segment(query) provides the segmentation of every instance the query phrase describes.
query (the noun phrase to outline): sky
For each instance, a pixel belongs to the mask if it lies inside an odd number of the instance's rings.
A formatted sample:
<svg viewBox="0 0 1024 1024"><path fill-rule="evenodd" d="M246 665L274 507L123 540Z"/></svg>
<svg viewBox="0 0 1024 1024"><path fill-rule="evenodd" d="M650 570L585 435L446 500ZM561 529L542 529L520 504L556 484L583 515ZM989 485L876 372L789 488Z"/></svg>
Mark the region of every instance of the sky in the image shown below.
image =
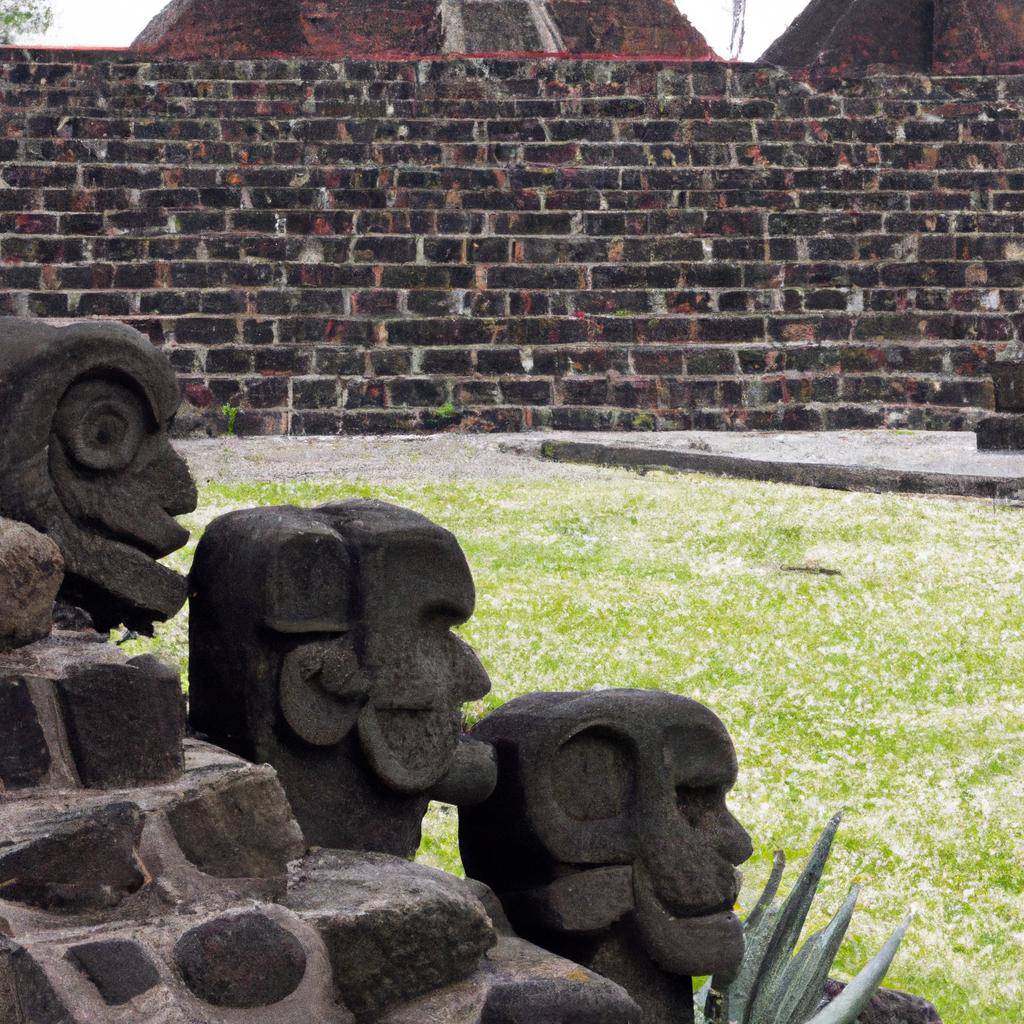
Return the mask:
<svg viewBox="0 0 1024 1024"><path fill-rule="evenodd" d="M165 4L165 0L53 0L55 24L45 36L24 40L59 46L127 46ZM746 44L741 55L745 59L756 59L784 29L809 0L747 0L747 21ZM703 33L716 51L724 56L729 54L731 27L732 0L676 0L678 6Z"/></svg>

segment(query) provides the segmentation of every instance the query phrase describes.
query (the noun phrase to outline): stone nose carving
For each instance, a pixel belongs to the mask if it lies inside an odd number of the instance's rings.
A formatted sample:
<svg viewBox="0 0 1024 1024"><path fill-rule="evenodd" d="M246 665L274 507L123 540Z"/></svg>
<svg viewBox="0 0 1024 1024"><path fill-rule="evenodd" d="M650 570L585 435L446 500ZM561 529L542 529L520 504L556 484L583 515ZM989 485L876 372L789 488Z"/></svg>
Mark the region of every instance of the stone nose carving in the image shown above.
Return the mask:
<svg viewBox="0 0 1024 1024"><path fill-rule="evenodd" d="M185 580L155 560L183 546L189 535L173 518L196 508L196 490L186 465L170 445L167 429L179 405L179 390L170 363L140 333L114 323L82 323L60 328L36 321L0 318L0 496L0 514L27 523L56 541L64 558L66 573L60 596L88 610L100 630L123 624L150 633L152 622L173 616L185 601Z"/></svg>
<svg viewBox="0 0 1024 1024"><path fill-rule="evenodd" d="M195 727L223 746L247 758L276 766L308 839L315 844L412 855L418 846L421 816L432 796L460 804L487 796L495 778L490 750L462 736L461 705L487 694L491 684L475 653L450 630L470 617L476 600L472 575L453 535L413 512L379 502L349 501L308 509L286 507L246 510L213 522L199 545L191 576L191 718Z"/></svg>
<svg viewBox="0 0 1024 1024"><path fill-rule="evenodd" d="M686 698L660 692L623 690L583 694L536 694L514 700L484 719L472 732L496 747L499 765L498 787L487 801L461 814L460 841L466 873L489 884L501 896L514 926L535 941L599 969L626 986L652 1019L685 1019L689 976L736 970L743 951L741 923L732 911L738 888L737 866L752 854L750 839L726 807L725 796L736 779L736 757L726 729L710 710ZM646 973L659 972L671 977L644 981L634 959L644 956Z"/></svg>

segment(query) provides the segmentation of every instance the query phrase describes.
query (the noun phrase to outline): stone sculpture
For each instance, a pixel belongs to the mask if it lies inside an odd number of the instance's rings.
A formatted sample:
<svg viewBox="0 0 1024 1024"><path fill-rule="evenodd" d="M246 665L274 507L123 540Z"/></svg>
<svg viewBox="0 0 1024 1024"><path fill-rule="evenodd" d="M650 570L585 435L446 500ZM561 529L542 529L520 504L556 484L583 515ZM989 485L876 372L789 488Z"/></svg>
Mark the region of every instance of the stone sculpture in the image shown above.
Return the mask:
<svg viewBox="0 0 1024 1024"><path fill-rule="evenodd" d="M170 363L144 336L125 325L97 322L58 328L36 321L2 317L0 333L0 516L29 524L58 544L66 566L61 598L88 611L100 631L123 624L140 632L151 632L152 621L172 617L185 601L184 579L155 561L183 546L189 534L173 518L196 508L196 489L184 463L169 444L167 429L181 399Z"/></svg>
<svg viewBox="0 0 1024 1024"><path fill-rule="evenodd" d="M636 1021L640 1012L619 986L513 936L487 888L385 854L308 848L274 771L187 736L179 673L151 656L129 657L94 633L47 632L47 604L63 582L59 549L26 524L3 521L0 532L0 596L25 585L33 598L31 613L4 630L0 664L0 1021L9 1024L345 1024L354 1021L400 1024L439 1018L454 1024L507 1024L526 1019L594 1024ZM289 639L283 663L285 719L320 743L343 732L344 717L313 684L338 682L339 701L359 705L353 724L371 770L422 811L421 787L469 797L486 795L494 781L489 748L459 738L458 703L487 689L487 677L472 654L447 628L472 612L472 580L454 538L420 517L385 506L356 504L320 513L281 511L287 543L275 551L240 551L257 566L267 557L274 583L253 607L270 615L247 626L254 634L265 627ZM167 447L165 429L178 399L165 363L136 334L103 325L62 330L7 321L3 357L4 416L31 416L28 437L8 431L2 458L23 489L4 479L5 512L48 528L73 574L62 592L84 603L101 624L123 620L140 627L177 606L180 596L150 561L188 536L170 517L195 495L187 470ZM331 805L357 818L381 813L369 787ZM347 552L362 560L361 574L323 577L321 588L307 591L319 569L332 570ZM358 606L327 600L344 594L370 608L346 634L337 628Z"/></svg>
<svg viewBox="0 0 1024 1024"><path fill-rule="evenodd" d="M460 815L460 846L467 873L496 891L516 932L622 984L641 1007L647 1024L692 1020L692 975L727 976L738 967L743 951L742 926L732 910L740 884L736 867L753 852L749 837L727 809L724 797L736 779L737 762L726 728L710 710L687 698L654 691L615 690L589 693L538 693L515 699L487 716L471 734L496 746L499 767L497 788L489 799Z"/></svg>
<svg viewBox="0 0 1024 1024"><path fill-rule="evenodd" d="M430 798L464 805L485 798L494 786L495 770L491 748L461 736L461 705L487 694L491 684L475 653L450 629L471 617L476 596L468 564L453 535L414 512L379 502L356 500L303 509L288 507L252 509L226 515L212 523L199 544L190 577L191 724L215 743L250 760L275 766L308 840L314 844L412 856L419 846L421 821Z"/></svg>
<svg viewBox="0 0 1024 1024"><path fill-rule="evenodd" d="M591 1024L683 1024L692 1018L691 975L735 972L743 951L742 931L732 909L751 842L724 804L736 776L736 755L722 722L691 699L650 691L538 694L513 701L463 735L460 707L487 694L491 682L473 651L450 630L473 614L474 585L465 557L452 534L410 510L372 501L247 510L215 520L202 540L190 578L192 722L228 750L187 735L180 674L150 655L130 658L94 632L47 631L55 593L83 606L102 629L122 622L142 630L181 606L183 581L154 562L188 538L173 516L195 506L195 484L166 439L178 396L170 366L136 332L105 323L63 328L5 319L0 329L0 510L0 618L0 1020L5 1024ZM432 797L464 808L460 834L468 881L404 860L417 849L423 811ZM906 1008L910 996L876 1004Z"/></svg>

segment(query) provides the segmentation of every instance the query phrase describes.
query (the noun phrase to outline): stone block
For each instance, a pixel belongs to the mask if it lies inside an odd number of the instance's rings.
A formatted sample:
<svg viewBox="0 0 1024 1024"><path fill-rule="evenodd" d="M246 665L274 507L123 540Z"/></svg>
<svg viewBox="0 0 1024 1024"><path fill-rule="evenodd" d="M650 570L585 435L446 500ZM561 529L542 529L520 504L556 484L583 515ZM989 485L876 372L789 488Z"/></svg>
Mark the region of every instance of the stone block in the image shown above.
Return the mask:
<svg viewBox="0 0 1024 1024"><path fill-rule="evenodd" d="M142 830L142 813L134 803L120 802L96 809L78 810L47 822L41 834L0 848L0 886L4 899L45 910L78 912L115 907L144 884L146 879L136 854Z"/></svg>
<svg viewBox="0 0 1024 1024"><path fill-rule="evenodd" d="M49 538L26 524L0 517L0 651L13 649L46 637L51 630L53 603L63 580L64 563L58 546Z"/></svg>
<svg viewBox="0 0 1024 1024"><path fill-rule="evenodd" d="M1014 414L1005 414L986 417L980 420L975 428L978 451L1024 451L1024 415Z"/></svg>
<svg viewBox="0 0 1024 1024"><path fill-rule="evenodd" d="M245 1009L267 1006L281 1001L297 988L305 975L307 960L305 950L297 938L275 921L255 910L216 918L186 932L176 944L174 955L176 967L190 990L205 1002L218 1007Z"/></svg>
<svg viewBox="0 0 1024 1024"><path fill-rule="evenodd" d="M149 956L137 943L126 940L109 939L79 944L68 950L68 956L97 988L107 1005L120 1006L157 985L160 980L159 973Z"/></svg>
<svg viewBox="0 0 1024 1024"><path fill-rule="evenodd" d="M458 879L436 870L382 854L321 850L292 865L287 905L317 927L326 945L333 968L335 985L344 1003L358 1015L376 1013L466 978L478 968L481 958L497 939L484 907Z"/></svg>
<svg viewBox="0 0 1024 1024"><path fill-rule="evenodd" d="M98 788L129 787L165 782L178 776L183 769L184 703L178 672L149 655L121 665L93 665L72 673L58 683L68 736L77 769L84 785Z"/></svg>
<svg viewBox="0 0 1024 1024"><path fill-rule="evenodd" d="M43 780L51 766L51 758L26 679L16 676L0 678L0 791L35 785Z"/></svg>
<svg viewBox="0 0 1024 1024"><path fill-rule="evenodd" d="M859 1024L942 1024L941 1019L934 1005L924 998L900 991L882 988L872 998L868 1006L857 1019ZM846 987L842 982L828 979L825 986L825 1000L826 1004L835 999Z"/></svg>
<svg viewBox="0 0 1024 1024"><path fill-rule="evenodd" d="M990 370L993 380L996 411L1004 413L1024 413L1024 363L1019 362L994 363Z"/></svg>
<svg viewBox="0 0 1024 1024"><path fill-rule="evenodd" d="M253 768L202 787L168 809L167 816L178 844L187 858L203 873L222 878L271 878L286 875L288 862L304 855L306 846L279 782L269 770Z"/></svg>
<svg viewBox="0 0 1024 1024"><path fill-rule="evenodd" d="M470 978L388 1011L377 1019L378 1024L422 1024L426 1021L442 1021L446 1024L641 1024L641 1011L622 987L574 962L553 955L512 935L503 937L485 957L479 969Z"/></svg>
<svg viewBox="0 0 1024 1024"><path fill-rule="evenodd" d="M0 936L0 1020L7 1024L69 1024L72 1020L68 1009L57 995L52 985L40 966L27 950L19 944Z"/></svg>

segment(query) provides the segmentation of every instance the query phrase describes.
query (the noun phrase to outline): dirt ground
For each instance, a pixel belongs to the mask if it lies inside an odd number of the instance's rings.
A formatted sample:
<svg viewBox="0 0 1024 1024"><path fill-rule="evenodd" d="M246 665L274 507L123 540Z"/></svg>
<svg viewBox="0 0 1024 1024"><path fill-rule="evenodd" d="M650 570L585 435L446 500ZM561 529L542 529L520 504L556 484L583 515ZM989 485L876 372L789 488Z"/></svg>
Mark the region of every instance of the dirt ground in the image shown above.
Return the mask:
<svg viewBox="0 0 1024 1024"><path fill-rule="evenodd" d="M539 480L573 480L603 477L622 472L560 463L537 458L539 435L441 435L385 437L377 436L237 438L186 440L175 442L175 446L187 460L197 481L231 483L250 481L286 482L325 479L344 479L370 482L504 480L517 478Z"/></svg>
<svg viewBox="0 0 1024 1024"><path fill-rule="evenodd" d="M972 433L872 431L849 431L825 433L722 433L693 431L643 434L601 433L449 434L406 436L283 437L194 439L176 442L198 480L228 483L251 481L280 482L325 479L346 479L370 482L506 480L510 479L563 480L595 479L621 471L540 459L539 454L544 440L585 441L644 448L686 450L737 457L757 463L798 463L999 479L1018 484L1024 476L1024 453L978 453Z"/></svg>

